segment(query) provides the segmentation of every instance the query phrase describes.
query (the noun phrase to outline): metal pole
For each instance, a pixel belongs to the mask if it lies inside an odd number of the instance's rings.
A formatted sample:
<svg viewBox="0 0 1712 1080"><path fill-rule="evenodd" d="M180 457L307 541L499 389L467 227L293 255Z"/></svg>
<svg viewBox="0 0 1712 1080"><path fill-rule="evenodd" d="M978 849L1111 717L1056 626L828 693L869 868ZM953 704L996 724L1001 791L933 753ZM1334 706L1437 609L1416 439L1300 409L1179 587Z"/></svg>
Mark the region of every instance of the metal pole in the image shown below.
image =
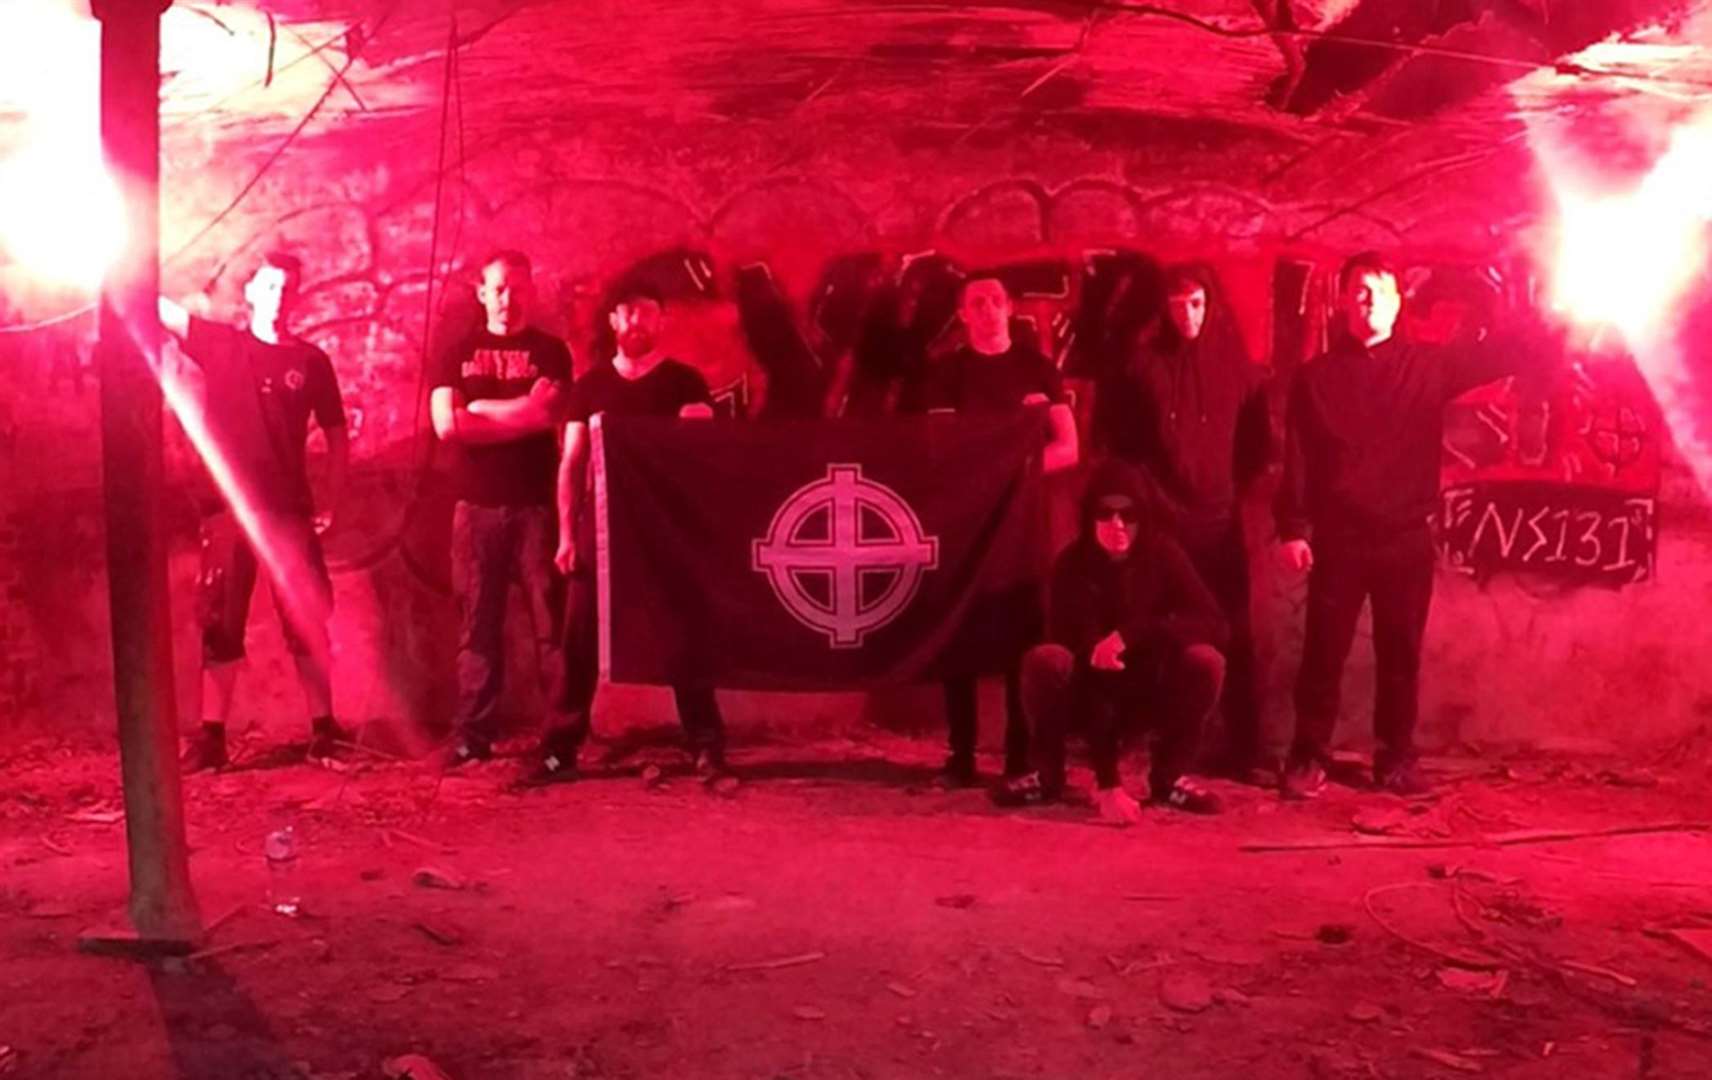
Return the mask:
<svg viewBox="0 0 1712 1080"><path fill-rule="evenodd" d="M121 194L128 229L124 248L103 283L98 327L103 475L116 707L126 813L133 945L145 951L187 951L201 935L201 920L190 880L177 756L177 728L167 571L167 539L160 510L163 490L162 393L150 360L158 360L160 330L155 306L159 283L159 71L160 19L171 0L94 0L93 11L101 23L101 137L106 161ZM93 947L121 945L127 935L85 941Z"/></svg>

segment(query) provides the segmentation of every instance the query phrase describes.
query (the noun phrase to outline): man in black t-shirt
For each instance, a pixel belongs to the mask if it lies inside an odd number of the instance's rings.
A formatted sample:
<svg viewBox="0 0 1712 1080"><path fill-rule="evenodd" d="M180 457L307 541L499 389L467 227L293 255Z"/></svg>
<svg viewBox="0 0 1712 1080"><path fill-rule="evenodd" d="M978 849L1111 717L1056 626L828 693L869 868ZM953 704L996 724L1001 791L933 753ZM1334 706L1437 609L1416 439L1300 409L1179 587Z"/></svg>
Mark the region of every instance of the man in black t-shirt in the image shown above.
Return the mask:
<svg viewBox="0 0 1712 1080"><path fill-rule="evenodd" d="M557 448L554 434L571 374L571 356L564 342L528 325L533 289L530 261L518 251L500 251L484 261L476 293L484 312L484 323L442 353L431 378L430 405L435 434L454 451L452 476L456 500L452 536L452 574L460 612L454 738L441 759L450 768L491 757L494 719L503 684L506 607L512 579L522 584L532 624L537 664L549 711L543 743L549 748L564 739L569 719L558 706L563 694L564 661L559 632L562 596L551 565L557 542L553 504Z"/></svg>
<svg viewBox="0 0 1712 1080"><path fill-rule="evenodd" d="M560 540L555 562L567 578L566 648L568 677L565 704L575 721L565 744L551 749L540 765L542 774L575 773L577 752L589 728L589 716L598 681L598 593L595 577L595 525L587 465L591 443L590 422L598 414L666 417L707 418L713 416L707 383L694 368L663 355L658 346L664 315L663 298L646 286L621 291L609 319L616 336L617 352L610 365L600 365L579 379L572 390L559 473L558 496ZM673 688L676 704L698 776L727 791L735 781L725 761L724 726L712 686L683 684Z"/></svg>
<svg viewBox="0 0 1712 1080"><path fill-rule="evenodd" d="M160 322L201 372L203 432L196 438L221 497L207 506L200 527L202 559L198 592L203 658L201 729L188 743L181 763L188 773L226 765L225 731L233 700L238 663L245 658L245 628L259 564L266 570L311 719L310 760L337 758L347 737L332 717L327 625L333 595L319 539L332 525L348 469L349 443L340 389L327 354L285 332L285 323L296 300L302 272L300 261L287 253L269 253L244 286L251 316L244 330L194 317L165 297L159 303ZM311 416L325 437L329 461L326 504L317 513L307 477L305 443Z"/></svg>
<svg viewBox="0 0 1712 1080"><path fill-rule="evenodd" d="M930 362L921 382L904 392L906 411L952 410L976 413L1006 412L1046 405L1050 437L1043 454L1043 471L1052 473L1073 467L1078 459L1078 441L1074 418L1065 395L1059 371L1049 358L1011 336L1013 305L1003 282L993 274L975 273L963 284L958 313L967 334L967 343L948 356ZM978 728L976 678L959 674L944 683L950 752L941 779L950 786L970 786L978 781L975 754ZM1005 670L1006 733L1005 772L1007 779L1029 771L1028 730L1021 703L1020 649ZM1025 646L1038 640L1042 619L1037 589L1031 587L993 599L1001 619L1017 625L1006 628Z"/></svg>

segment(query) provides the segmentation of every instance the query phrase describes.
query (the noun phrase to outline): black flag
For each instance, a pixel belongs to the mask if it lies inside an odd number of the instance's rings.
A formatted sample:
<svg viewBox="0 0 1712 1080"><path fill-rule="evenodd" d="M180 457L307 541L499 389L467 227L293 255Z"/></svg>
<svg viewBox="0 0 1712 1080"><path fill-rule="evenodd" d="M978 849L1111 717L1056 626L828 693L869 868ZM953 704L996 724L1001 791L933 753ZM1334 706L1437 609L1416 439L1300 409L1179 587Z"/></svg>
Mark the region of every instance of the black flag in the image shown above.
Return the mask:
<svg viewBox="0 0 1712 1080"><path fill-rule="evenodd" d="M1004 417L932 416L855 421L753 423L618 417L594 425L603 673L614 681L780 690L839 690L1002 669L1037 634L1043 535L1037 507L1039 460L1047 429L1043 408Z"/></svg>

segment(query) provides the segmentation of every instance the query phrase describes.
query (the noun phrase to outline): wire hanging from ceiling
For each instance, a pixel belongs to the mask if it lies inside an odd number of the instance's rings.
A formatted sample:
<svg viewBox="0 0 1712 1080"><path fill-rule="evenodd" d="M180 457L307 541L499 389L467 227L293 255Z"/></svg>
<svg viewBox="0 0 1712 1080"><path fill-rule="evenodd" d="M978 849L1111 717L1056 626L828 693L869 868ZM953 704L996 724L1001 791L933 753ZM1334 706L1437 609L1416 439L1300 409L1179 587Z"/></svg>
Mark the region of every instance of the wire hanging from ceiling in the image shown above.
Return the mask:
<svg viewBox="0 0 1712 1080"><path fill-rule="evenodd" d="M1240 40L1264 37L1320 40L1405 54L1434 56L1527 71L1550 68L1563 75L1600 79L1659 82L1712 90L1712 80L1668 75L1652 72L1627 72L1591 67L1571 61L1531 59L1503 56L1424 44L1389 41L1344 33L1334 29L1318 30L1269 26L1230 27L1167 6L1123 0L1090 0L1089 9L1152 17L1174 21L1215 36Z"/></svg>

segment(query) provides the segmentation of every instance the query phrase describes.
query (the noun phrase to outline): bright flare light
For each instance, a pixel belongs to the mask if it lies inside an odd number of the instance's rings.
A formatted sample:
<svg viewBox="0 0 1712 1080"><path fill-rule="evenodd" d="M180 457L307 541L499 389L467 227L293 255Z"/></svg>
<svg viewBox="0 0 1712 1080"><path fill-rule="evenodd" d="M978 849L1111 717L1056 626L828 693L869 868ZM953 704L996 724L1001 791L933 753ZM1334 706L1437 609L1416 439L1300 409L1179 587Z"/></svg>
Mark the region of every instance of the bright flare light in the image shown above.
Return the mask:
<svg viewBox="0 0 1712 1080"><path fill-rule="evenodd" d="M57 142L42 140L0 163L0 248L33 275L49 283L94 289L123 246L126 229L119 193L105 169L98 149L70 138Z"/></svg>
<svg viewBox="0 0 1712 1080"><path fill-rule="evenodd" d="M125 225L122 203L102 157L99 134L99 24L75 0L0 0L0 112L16 109L25 117L21 129L0 153L0 250L32 275L54 284L95 288L124 243ZM156 336L127 326L161 384L165 398L231 509L274 585L276 599L323 666L328 660L322 629L328 614L319 594L318 574L268 530L256 503L207 426L199 397L149 344ZM217 51L224 43L210 37L201 17L185 11L175 40ZM228 77L232 58L208 68Z"/></svg>
<svg viewBox="0 0 1712 1080"><path fill-rule="evenodd" d="M1552 304L1580 325L1618 331L1653 394L1668 425L1674 443L1705 492L1712 493L1712 397L1698 383L1681 335L1680 320L1706 270L1712 201L1712 111L1674 127L1666 151L1632 191L1597 196L1583 190L1556 142L1536 127L1532 143L1558 198L1561 218L1552 284Z"/></svg>
<svg viewBox="0 0 1712 1080"><path fill-rule="evenodd" d="M1576 190L1564 178L1554 177L1562 216L1552 295L1556 306L1586 325L1608 325L1618 329L1631 341L1656 337L1701 269L1706 255L1705 229L1712 216L1712 121L1706 119L1677 129L1666 152L1634 191L1594 197Z"/></svg>
<svg viewBox="0 0 1712 1080"><path fill-rule="evenodd" d="M124 243L124 217L118 194L103 164L99 139L99 25L84 11L63 0L11 0L0 7L0 98L18 108L25 118L0 159L0 249L30 273L52 284L94 287Z"/></svg>

